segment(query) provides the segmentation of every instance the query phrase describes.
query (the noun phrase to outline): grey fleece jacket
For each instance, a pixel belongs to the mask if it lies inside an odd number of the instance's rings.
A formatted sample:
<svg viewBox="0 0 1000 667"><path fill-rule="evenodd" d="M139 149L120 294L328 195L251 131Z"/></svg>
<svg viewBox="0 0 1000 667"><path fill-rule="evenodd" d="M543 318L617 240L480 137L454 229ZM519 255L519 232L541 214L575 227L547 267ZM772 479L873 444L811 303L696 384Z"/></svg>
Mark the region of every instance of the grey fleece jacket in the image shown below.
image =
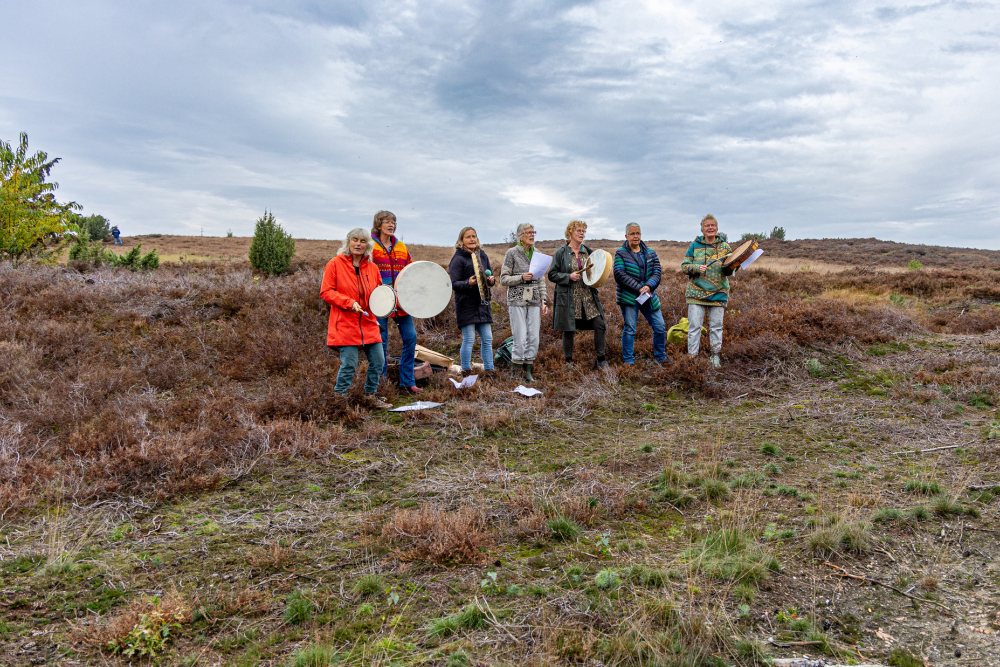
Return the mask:
<svg viewBox="0 0 1000 667"><path fill-rule="evenodd" d="M501 285L507 287L507 297L508 307L540 306L547 298L546 283L544 276L537 276L531 281L525 282L521 276L528 271L530 263L522 245L515 245L507 251L501 268L500 281ZM534 287L532 298L528 303L523 299L525 287Z"/></svg>

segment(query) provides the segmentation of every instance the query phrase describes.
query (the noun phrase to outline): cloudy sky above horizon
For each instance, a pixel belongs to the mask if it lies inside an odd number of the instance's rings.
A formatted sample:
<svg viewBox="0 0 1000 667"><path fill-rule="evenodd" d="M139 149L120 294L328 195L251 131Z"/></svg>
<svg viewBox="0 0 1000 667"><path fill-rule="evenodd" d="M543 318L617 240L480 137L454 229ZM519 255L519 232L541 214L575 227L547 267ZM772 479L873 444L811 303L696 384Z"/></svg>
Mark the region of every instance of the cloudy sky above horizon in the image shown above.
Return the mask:
<svg viewBox="0 0 1000 667"><path fill-rule="evenodd" d="M449 244L461 226L473 224L485 241L499 241L522 220L534 223L542 238L556 238L571 218L587 219L592 237L621 237L625 222L639 221L647 238L690 240L702 215L711 211L731 237L782 225L790 238L869 237L933 244L1000 249L1000 4L993 2L671 2L383 1L103 2L6 0L0 8L0 58L11 66L0 68L0 140L14 143L24 130L32 148L63 159L53 173L61 194L118 223L126 235L146 233L248 235L266 207L298 238L336 238L352 227L369 226L374 212L385 207L399 216L401 237L411 242Z"/></svg>

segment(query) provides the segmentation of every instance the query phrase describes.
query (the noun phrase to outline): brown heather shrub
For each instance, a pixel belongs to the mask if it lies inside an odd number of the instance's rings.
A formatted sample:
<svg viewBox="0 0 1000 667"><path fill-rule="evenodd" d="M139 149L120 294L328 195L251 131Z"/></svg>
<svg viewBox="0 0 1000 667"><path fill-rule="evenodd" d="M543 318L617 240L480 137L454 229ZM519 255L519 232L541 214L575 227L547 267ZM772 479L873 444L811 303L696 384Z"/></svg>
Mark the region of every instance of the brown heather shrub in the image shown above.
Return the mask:
<svg viewBox="0 0 1000 667"><path fill-rule="evenodd" d="M116 641L122 647L132 631L143 625L154 631L166 623L178 623L184 627L192 622L192 610L199 605L198 599L189 600L175 589L161 599L146 597L131 601L126 608L102 622L99 616L89 621L75 622L69 621L74 635L79 643L99 651L108 651L111 644ZM169 634L175 636L176 630Z"/></svg>
<svg viewBox="0 0 1000 667"><path fill-rule="evenodd" d="M400 547L399 557L405 560L425 560L436 563L483 563L487 557L485 549L493 545L494 537L485 527L481 513L470 506L463 506L457 511L451 512L425 504L419 509L397 509L394 515L382 528L381 538L384 543Z"/></svg>
<svg viewBox="0 0 1000 667"><path fill-rule="evenodd" d="M241 585L232 590L219 593L214 603L223 616L232 616L236 615L255 616L265 613L269 608L266 595L261 591L254 590L245 585Z"/></svg>
<svg viewBox="0 0 1000 667"><path fill-rule="evenodd" d="M270 569L282 569L294 559L294 551L289 546L283 546L277 542L271 542L264 548L253 549L248 558L249 563L253 568Z"/></svg>

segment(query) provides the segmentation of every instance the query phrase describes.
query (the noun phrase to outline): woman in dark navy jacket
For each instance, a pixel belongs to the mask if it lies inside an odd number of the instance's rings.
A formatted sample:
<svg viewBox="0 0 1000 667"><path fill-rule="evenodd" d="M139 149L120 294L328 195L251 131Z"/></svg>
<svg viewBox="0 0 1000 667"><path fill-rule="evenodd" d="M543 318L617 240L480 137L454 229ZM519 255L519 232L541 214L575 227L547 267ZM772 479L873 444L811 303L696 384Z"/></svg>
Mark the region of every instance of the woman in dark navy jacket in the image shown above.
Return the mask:
<svg viewBox="0 0 1000 667"><path fill-rule="evenodd" d="M460 360L463 371L471 370L472 353L477 331L480 338L482 360L486 371L493 371L492 333L491 326L492 321L490 289L495 283L495 278L492 274L488 257L480 246L475 228L465 227L460 231L455 253L449 265L449 272L455 294L454 298L457 323L463 334L463 340L460 351ZM473 259L473 253L478 261L478 272Z"/></svg>

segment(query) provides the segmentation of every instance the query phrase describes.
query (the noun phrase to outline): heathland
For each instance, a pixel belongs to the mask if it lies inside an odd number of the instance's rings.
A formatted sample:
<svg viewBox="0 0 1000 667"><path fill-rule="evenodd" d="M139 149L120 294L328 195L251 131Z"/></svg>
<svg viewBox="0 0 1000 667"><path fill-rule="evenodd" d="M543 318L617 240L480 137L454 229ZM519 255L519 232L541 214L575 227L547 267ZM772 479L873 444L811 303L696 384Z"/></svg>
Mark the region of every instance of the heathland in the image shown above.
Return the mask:
<svg viewBox="0 0 1000 667"><path fill-rule="evenodd" d="M399 414L373 410L356 389L347 401L332 393L339 360L324 348L327 308L317 297L322 267L340 243L300 240L290 274L278 277L255 276L245 259L250 239L150 236L123 239L160 252L162 268L144 273L82 265L0 265L0 664L371 665L749 665L791 655L898 665L1000 664L998 543L1000 344L1000 252L846 239L763 243L768 255L733 279L721 370L671 347L666 365L652 364L649 329L640 325L637 365L595 372L588 333L579 335L577 367L564 368L558 336L544 325L535 399L510 393L519 382L506 376L458 392L441 373L426 381L422 399L444 403L440 408ZM684 316L683 277L676 270L686 244L653 241L665 267L661 298L668 324ZM459 337L451 310L417 325L421 345L457 356ZM600 293L609 318L609 359L618 358L621 321L611 284ZM509 336L503 290L495 290L494 340ZM413 256L446 264L452 249L415 245ZM406 401L388 383L382 393L398 405ZM496 267L506 248L488 247Z"/></svg>

